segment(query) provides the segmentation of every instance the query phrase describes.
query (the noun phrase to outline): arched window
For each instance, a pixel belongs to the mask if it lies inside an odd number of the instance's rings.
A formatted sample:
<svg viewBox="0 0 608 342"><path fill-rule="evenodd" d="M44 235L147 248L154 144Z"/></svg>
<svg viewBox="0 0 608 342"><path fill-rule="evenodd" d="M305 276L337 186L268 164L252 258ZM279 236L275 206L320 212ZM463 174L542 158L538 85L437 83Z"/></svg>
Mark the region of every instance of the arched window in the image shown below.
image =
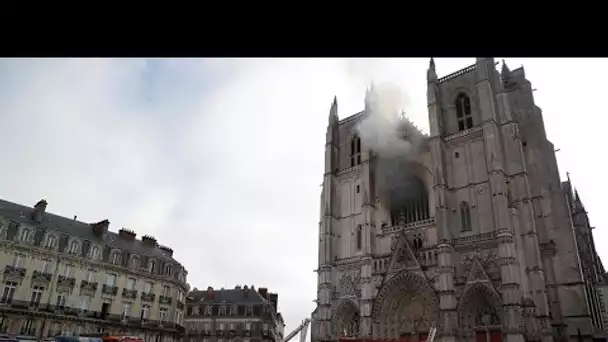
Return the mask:
<svg viewBox="0 0 608 342"><path fill-rule="evenodd" d="M430 218L429 199L428 193L425 185L420 178L412 175L405 175L405 178L395 179L395 185L390 191L390 209L392 226L404 224L408 224L425 220Z"/></svg>
<svg viewBox="0 0 608 342"><path fill-rule="evenodd" d="M473 127L473 121L472 117L471 108L470 98L464 94L459 94L456 100L456 107L458 126L459 132Z"/></svg>
<svg viewBox="0 0 608 342"><path fill-rule="evenodd" d="M357 226L356 235L356 242L357 250L361 250L362 248L362 226L360 225Z"/></svg>
<svg viewBox="0 0 608 342"><path fill-rule="evenodd" d="M135 255L134 254L131 258L131 268L138 269L140 266L140 261L139 256Z"/></svg>
<svg viewBox="0 0 608 342"><path fill-rule="evenodd" d="M80 244L76 239L72 239L68 247L68 253L73 254L79 253L78 252L80 248Z"/></svg>
<svg viewBox="0 0 608 342"><path fill-rule="evenodd" d="M111 261L112 264L117 265L121 262L121 252L117 250L116 250L112 252Z"/></svg>
<svg viewBox="0 0 608 342"><path fill-rule="evenodd" d="M463 201L460 205L460 209L461 227L463 232L472 230L471 225L470 211L468 203Z"/></svg>
<svg viewBox="0 0 608 342"><path fill-rule="evenodd" d="M101 249L99 246L93 246L90 253L91 258L95 260L100 260L102 256Z"/></svg>
<svg viewBox="0 0 608 342"><path fill-rule="evenodd" d="M351 167L361 164L361 142L359 137L354 135L351 139L350 144L350 161Z"/></svg>
<svg viewBox="0 0 608 342"><path fill-rule="evenodd" d="M29 242L33 235L31 230L27 228L22 228L20 236L20 240L23 242Z"/></svg>
<svg viewBox="0 0 608 342"><path fill-rule="evenodd" d="M45 247L50 249L55 248L56 244L58 240L56 236L51 234L48 234L46 237L44 244Z"/></svg>

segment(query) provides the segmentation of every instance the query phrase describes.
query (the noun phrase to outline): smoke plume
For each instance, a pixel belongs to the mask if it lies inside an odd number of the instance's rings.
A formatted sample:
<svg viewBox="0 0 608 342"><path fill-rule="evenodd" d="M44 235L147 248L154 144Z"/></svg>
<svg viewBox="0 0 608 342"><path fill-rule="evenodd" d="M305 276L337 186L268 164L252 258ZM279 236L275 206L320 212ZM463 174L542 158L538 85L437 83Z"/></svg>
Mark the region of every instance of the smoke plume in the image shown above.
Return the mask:
<svg viewBox="0 0 608 342"><path fill-rule="evenodd" d="M376 196L390 201L392 208L398 208L404 203L418 194L420 184L417 178L413 177L411 162L418 158L424 135L400 111L407 107L400 89L392 84L386 82L373 85L366 94L366 115L357 128L363 146L370 149L373 154L374 165L373 169L376 189Z"/></svg>

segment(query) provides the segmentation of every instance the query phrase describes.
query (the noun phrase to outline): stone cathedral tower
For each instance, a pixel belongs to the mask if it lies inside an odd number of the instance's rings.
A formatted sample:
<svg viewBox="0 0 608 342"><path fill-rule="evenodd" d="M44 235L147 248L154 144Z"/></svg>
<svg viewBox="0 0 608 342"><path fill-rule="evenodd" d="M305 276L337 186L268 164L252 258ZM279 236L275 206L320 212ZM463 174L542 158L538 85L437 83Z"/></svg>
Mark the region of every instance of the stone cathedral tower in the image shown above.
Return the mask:
<svg viewBox="0 0 608 342"><path fill-rule="evenodd" d="M313 314L312 341L335 341L341 336L380 339L424 340L432 325L437 327L437 339L444 342L467 341L517 342L530 341L591 341L597 328L590 306L598 308L586 291L567 192L560 181L553 145L546 137L541 109L535 105L531 86L522 67L511 71L505 64L499 73L493 58L476 58L477 63L438 79L432 58L427 72L429 135L423 135L404 119L400 138L421 137L417 154L388 176L381 154L367 146L359 134L359 126L372 113L373 91L369 92L364 112L339 120L337 99L331 105L326 136L324 181L321 197L317 308ZM407 187L396 187L397 179L404 180Z"/></svg>

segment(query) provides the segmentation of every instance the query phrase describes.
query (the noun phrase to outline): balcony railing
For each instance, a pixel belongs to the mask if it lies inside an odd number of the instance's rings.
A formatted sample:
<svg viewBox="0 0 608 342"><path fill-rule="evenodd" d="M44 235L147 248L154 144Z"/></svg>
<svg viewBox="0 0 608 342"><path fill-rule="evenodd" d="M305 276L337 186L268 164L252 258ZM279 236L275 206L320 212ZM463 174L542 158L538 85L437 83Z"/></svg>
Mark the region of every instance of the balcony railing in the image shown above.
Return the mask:
<svg viewBox="0 0 608 342"><path fill-rule="evenodd" d="M73 277L67 277L63 275L59 275L57 279L57 285L59 286L74 287L75 285L75 278Z"/></svg>
<svg viewBox="0 0 608 342"><path fill-rule="evenodd" d="M53 274L45 272L37 271L39 270L34 270L33 273L33 280L43 282L50 282L52 278Z"/></svg>
<svg viewBox="0 0 608 342"><path fill-rule="evenodd" d="M172 302L172 298L168 296L161 295L160 297L159 295L159 304L161 304L170 305Z"/></svg>
<svg viewBox="0 0 608 342"><path fill-rule="evenodd" d="M154 293L150 293L142 292L141 295L141 300L143 301L154 302L155 298L155 294Z"/></svg>
<svg viewBox="0 0 608 342"><path fill-rule="evenodd" d="M137 295L137 290L132 290L124 288L122 292L122 297L130 299L136 299Z"/></svg>
<svg viewBox="0 0 608 342"><path fill-rule="evenodd" d="M65 306L59 306L42 303L32 306L30 301L13 300L0 306L0 313L13 312L18 314L39 315L45 316L51 314L69 316L87 321L91 323L104 324L109 324L117 326L123 326L129 328L143 328L180 334L185 332L184 327L175 323L157 320L143 319L139 317L125 317L121 315L111 314L98 311L90 310Z"/></svg>
<svg viewBox="0 0 608 342"><path fill-rule="evenodd" d="M87 290L93 292L94 292L97 290L98 284L97 282L90 282L86 280L82 280L80 286L81 290Z"/></svg>
<svg viewBox="0 0 608 342"><path fill-rule="evenodd" d="M25 276L27 272L27 269L21 267L17 267L10 265L6 265L5 268L4 273L5 277L7 276L11 277L20 278L26 277Z"/></svg>
<svg viewBox="0 0 608 342"><path fill-rule="evenodd" d="M104 294L113 295L117 295L118 289L118 288L119 287L115 286L104 284L102 287L102 293Z"/></svg>

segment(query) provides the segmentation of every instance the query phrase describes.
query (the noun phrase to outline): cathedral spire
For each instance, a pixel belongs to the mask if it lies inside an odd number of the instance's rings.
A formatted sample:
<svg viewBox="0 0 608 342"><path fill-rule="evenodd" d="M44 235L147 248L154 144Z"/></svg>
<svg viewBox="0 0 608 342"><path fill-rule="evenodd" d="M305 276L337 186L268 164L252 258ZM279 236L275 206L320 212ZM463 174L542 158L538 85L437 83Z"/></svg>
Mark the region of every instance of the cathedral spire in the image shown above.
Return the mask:
<svg viewBox="0 0 608 342"><path fill-rule="evenodd" d="M431 57L428 70L427 71L427 79L428 83L432 83L436 81L437 80L437 76L436 71L435 62L433 57Z"/></svg>
<svg viewBox="0 0 608 342"><path fill-rule="evenodd" d="M502 59L502 65L501 74L502 78L506 80L510 75L510 70L506 63L504 59Z"/></svg>
<svg viewBox="0 0 608 342"><path fill-rule="evenodd" d="M335 95L330 109L329 118L329 126L333 126L339 123L338 108L337 98Z"/></svg>

